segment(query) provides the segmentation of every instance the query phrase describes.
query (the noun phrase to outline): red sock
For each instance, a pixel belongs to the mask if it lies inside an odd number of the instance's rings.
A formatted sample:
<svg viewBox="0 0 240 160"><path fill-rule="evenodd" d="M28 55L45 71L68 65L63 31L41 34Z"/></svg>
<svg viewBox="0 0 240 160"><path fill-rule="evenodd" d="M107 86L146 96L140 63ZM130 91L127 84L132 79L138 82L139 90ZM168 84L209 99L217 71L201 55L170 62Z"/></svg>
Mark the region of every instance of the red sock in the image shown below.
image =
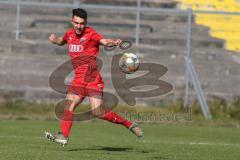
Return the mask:
<svg viewBox="0 0 240 160"><path fill-rule="evenodd" d="M110 112L106 112L102 118L103 119L113 123L120 124L121 124L128 128L132 125L132 122L128 121L125 119L116 114L115 112L109 111Z"/></svg>
<svg viewBox="0 0 240 160"><path fill-rule="evenodd" d="M68 110L64 110L61 121L61 130L62 134L66 137L69 137L70 130L72 125L73 119L73 112Z"/></svg>

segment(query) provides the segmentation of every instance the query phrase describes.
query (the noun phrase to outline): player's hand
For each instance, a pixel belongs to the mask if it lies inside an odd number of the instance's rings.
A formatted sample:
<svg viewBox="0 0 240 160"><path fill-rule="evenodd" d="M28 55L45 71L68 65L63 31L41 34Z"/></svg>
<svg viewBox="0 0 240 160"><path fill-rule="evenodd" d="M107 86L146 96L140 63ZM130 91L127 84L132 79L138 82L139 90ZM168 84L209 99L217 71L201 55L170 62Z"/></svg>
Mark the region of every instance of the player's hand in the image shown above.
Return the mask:
<svg viewBox="0 0 240 160"><path fill-rule="evenodd" d="M122 40L120 39L116 39L115 41L115 45L117 46L121 46L120 45L122 42Z"/></svg>
<svg viewBox="0 0 240 160"><path fill-rule="evenodd" d="M53 44L57 44L56 43L58 39L56 35L55 34L51 34L49 37L49 41L53 43Z"/></svg>

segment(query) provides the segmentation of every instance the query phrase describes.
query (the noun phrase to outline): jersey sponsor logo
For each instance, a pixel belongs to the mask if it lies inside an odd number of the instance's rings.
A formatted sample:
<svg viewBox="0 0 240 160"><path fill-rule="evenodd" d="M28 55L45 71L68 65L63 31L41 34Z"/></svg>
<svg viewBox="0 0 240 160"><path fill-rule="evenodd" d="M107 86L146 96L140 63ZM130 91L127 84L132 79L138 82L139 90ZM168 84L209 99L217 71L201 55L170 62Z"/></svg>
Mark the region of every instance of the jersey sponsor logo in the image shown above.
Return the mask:
<svg viewBox="0 0 240 160"><path fill-rule="evenodd" d="M69 52L82 52L83 50L83 46L81 45L69 45Z"/></svg>
<svg viewBox="0 0 240 160"><path fill-rule="evenodd" d="M82 43L86 41L86 38L84 37L80 39L80 43Z"/></svg>

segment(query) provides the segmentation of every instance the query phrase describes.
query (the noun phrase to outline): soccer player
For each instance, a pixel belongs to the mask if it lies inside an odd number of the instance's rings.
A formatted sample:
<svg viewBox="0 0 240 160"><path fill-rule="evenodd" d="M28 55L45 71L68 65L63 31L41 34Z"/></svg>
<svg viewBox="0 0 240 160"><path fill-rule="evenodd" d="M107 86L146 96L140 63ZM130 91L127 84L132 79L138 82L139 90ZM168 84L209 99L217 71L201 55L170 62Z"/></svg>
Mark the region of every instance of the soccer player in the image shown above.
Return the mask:
<svg viewBox="0 0 240 160"><path fill-rule="evenodd" d="M61 128L61 132L55 134L55 135L45 131L45 135L48 139L63 145L68 144L69 136L73 121L73 117L75 108L82 102L84 98L88 96L91 108L92 114L96 117L116 124L120 124L126 127L138 137L142 137L143 133L141 129L138 124L127 120L121 117L114 112L105 110L101 105L103 102L102 96L103 96L104 83L98 70L97 62L97 58L99 50L99 45L108 46L115 46L120 45L122 41L119 39L114 40L105 38L100 34L96 32L93 28L87 26L87 13L84 9L78 8L72 10L72 20L71 18L72 28L67 30L64 36L56 36L55 34L51 34L49 37L50 42L57 45L63 45L68 44L69 54L74 70L75 75L72 81L67 90L66 102L66 107L63 113L60 124Z"/></svg>

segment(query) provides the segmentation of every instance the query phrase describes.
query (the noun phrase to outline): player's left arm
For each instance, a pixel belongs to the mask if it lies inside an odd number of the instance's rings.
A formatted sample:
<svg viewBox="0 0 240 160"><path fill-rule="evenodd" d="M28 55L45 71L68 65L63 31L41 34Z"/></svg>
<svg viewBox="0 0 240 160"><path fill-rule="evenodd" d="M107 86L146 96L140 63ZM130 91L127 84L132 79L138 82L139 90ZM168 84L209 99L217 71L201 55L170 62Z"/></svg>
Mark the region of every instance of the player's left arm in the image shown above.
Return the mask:
<svg viewBox="0 0 240 160"><path fill-rule="evenodd" d="M120 39L115 39L117 40L111 39L106 39L104 38L99 41L101 45L112 47L110 46L119 46L122 42L122 40Z"/></svg>

